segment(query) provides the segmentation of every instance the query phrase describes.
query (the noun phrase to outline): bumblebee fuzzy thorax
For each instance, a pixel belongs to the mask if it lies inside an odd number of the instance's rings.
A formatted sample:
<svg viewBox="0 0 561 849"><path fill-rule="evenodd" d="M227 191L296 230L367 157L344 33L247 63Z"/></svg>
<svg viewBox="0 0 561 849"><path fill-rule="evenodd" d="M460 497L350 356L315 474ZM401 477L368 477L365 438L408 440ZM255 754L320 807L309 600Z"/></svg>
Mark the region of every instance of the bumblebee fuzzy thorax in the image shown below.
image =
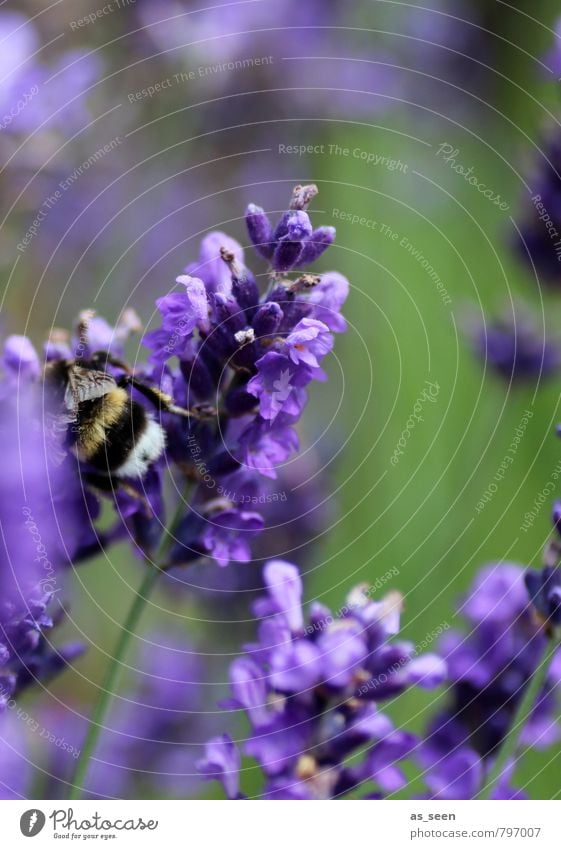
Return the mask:
<svg viewBox="0 0 561 849"><path fill-rule="evenodd" d="M98 400L84 403L79 415L79 423L71 429L78 434L76 442L79 459L86 461L91 461L105 444L111 435L111 430L119 421L122 416L127 414L129 403L129 398L127 393L124 389L117 387Z"/></svg>

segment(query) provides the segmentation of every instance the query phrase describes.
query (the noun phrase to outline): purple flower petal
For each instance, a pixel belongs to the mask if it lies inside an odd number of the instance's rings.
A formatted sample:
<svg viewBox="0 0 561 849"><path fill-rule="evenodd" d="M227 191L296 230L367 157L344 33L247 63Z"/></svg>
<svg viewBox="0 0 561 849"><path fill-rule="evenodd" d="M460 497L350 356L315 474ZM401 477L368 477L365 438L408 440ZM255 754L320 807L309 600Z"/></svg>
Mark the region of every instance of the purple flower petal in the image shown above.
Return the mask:
<svg viewBox="0 0 561 849"><path fill-rule="evenodd" d="M238 264L244 265L244 254L243 249L237 241L221 231L210 232L202 241L198 262L190 263L184 270L185 274L202 279L208 293L220 292L227 295L231 293L232 285L231 272L222 257L222 251L224 250L233 255Z"/></svg>
<svg viewBox="0 0 561 849"><path fill-rule="evenodd" d="M321 276L320 282L310 293L307 300L314 305L313 316L321 321L334 332L344 332L346 328L346 321L339 313L349 294L349 284L347 279L342 275L336 272L327 272Z"/></svg>
<svg viewBox="0 0 561 849"><path fill-rule="evenodd" d="M251 553L249 543L250 538L260 531L264 526L263 518L258 514L254 512L231 509L214 514L207 521L207 526L202 535L202 543L207 552L213 557L220 566L227 566L230 561L248 562L251 558Z"/></svg>
<svg viewBox="0 0 561 849"><path fill-rule="evenodd" d="M266 214L262 208L253 204L249 204L246 211L246 225L250 239L256 251L264 258L270 260L274 250L272 226Z"/></svg>
<svg viewBox="0 0 561 849"><path fill-rule="evenodd" d="M229 735L224 734L213 738L208 741L205 748L205 757L197 762L196 766L199 771L209 778L214 778L220 781L223 785L228 798L235 799L239 797L239 776L241 761L239 752Z"/></svg>
<svg viewBox="0 0 561 849"><path fill-rule="evenodd" d="M303 591L301 579L297 567L287 561L279 560L271 560L265 566L263 572L264 581L269 593L270 598L274 605L275 612L282 614L285 618L291 631L298 634L303 628L302 595Z"/></svg>

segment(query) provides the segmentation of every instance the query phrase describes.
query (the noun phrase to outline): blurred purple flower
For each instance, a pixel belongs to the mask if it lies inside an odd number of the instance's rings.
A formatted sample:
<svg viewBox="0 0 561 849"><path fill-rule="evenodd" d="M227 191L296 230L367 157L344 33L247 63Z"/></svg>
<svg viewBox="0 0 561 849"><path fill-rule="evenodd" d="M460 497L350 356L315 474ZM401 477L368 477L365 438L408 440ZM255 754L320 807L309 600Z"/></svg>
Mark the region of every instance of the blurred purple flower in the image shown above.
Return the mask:
<svg viewBox="0 0 561 849"><path fill-rule="evenodd" d="M33 345L27 337L19 335L12 335L5 340L3 352L3 364L6 374L15 381L23 379L38 377L40 370L40 365L39 358Z"/></svg>
<svg viewBox="0 0 561 849"><path fill-rule="evenodd" d="M544 57L544 61L548 65L555 80L558 81L561 76L561 18L558 18L554 27L554 40L553 45Z"/></svg>
<svg viewBox="0 0 561 849"><path fill-rule="evenodd" d="M13 371L22 374L16 395L11 394L3 400L0 412L0 434L5 454L0 485L0 710L30 684L49 679L58 673L82 651L81 647L72 645L57 649L51 643L47 633L62 617L51 618L49 611L55 609L54 597L62 588L61 566L74 556L78 556L82 544L87 544L89 527L83 520L87 507L74 488L72 479L66 467L52 468L46 453L37 400L32 392L34 370L19 369L12 358ZM29 362L29 345L18 344L17 349L24 355L24 364Z"/></svg>
<svg viewBox="0 0 561 849"><path fill-rule="evenodd" d="M425 781L436 798L471 799L479 789L508 730L527 683L543 653L546 638L532 614L524 579L524 569L511 562L486 565L479 573L460 610L467 620L470 630L467 636L451 631L442 639L439 649L448 666L449 705L430 722L419 757L426 771ZM559 687L561 683L561 653L553 661L546 684L521 735L521 744L543 750L560 739L561 729L556 718ZM518 791L509 785L507 769L498 792L501 798L516 798Z"/></svg>
<svg viewBox="0 0 561 849"><path fill-rule="evenodd" d="M530 321L523 318L516 322L506 319L483 325L472 332L472 342L475 354L505 380L524 381L533 381L551 376L557 372L561 363L561 351L558 345L548 341L534 327Z"/></svg>
<svg viewBox="0 0 561 849"><path fill-rule="evenodd" d="M180 634L152 633L136 662L134 684L110 713L96 758L91 764L85 783L86 798L134 798L147 792L179 799L194 794L201 782L195 764L200 758L207 735L213 731L213 721L206 708L206 693L209 688L201 658ZM43 723L56 736L62 735L65 745L56 747L46 744L39 758L41 766L49 773L44 798L66 798L68 790L64 783L69 780L87 728L86 720L81 718L78 709L60 707L40 713Z"/></svg>
<svg viewBox="0 0 561 849"><path fill-rule="evenodd" d="M557 567L546 566L542 571L528 570L525 574L524 578L532 606L540 619L548 629L557 628L561 625L561 569Z"/></svg>
<svg viewBox="0 0 561 849"><path fill-rule="evenodd" d="M143 33L170 61L186 50L197 59L197 82L209 96L235 96L242 85L257 92L264 90L277 111L286 110L288 103L306 109L338 109L347 114L368 117L389 107L403 94L402 76L390 54L374 43L370 31L364 32L364 14L361 8L344 7L335 0L310 0L304 5L295 0L286 0L281 4L268 0L250 0L240 3L224 2L202 9L189 0L162 0L156 5L147 0L138 0L135 7L144 28ZM341 29L349 45L345 56L341 56ZM284 58L282 73L282 88L278 93L280 57ZM251 127L252 137L263 131L257 122ZM245 98L244 104L246 115L252 108ZM255 106L255 114L261 119L262 112ZM249 56L258 57L259 61L250 61ZM230 73L216 73L222 69Z"/></svg>
<svg viewBox="0 0 561 849"><path fill-rule="evenodd" d="M530 275L538 274L540 282L556 287L560 285L561 275L561 140L557 134L553 134L540 145L540 152L527 179L530 189L530 196L524 195L522 211L523 221L515 245L519 255L528 267Z"/></svg>
<svg viewBox="0 0 561 849"><path fill-rule="evenodd" d="M50 65L45 64L39 44L39 35L32 20L17 12L2 12L0 14L0 40L2 44L0 66L0 77L4 80L0 97L0 118L3 132L28 136L37 131L43 134L46 143L53 130L67 135L83 126L90 116L85 99L87 89L98 79L101 66L100 59L91 52L75 50L60 53Z"/></svg>

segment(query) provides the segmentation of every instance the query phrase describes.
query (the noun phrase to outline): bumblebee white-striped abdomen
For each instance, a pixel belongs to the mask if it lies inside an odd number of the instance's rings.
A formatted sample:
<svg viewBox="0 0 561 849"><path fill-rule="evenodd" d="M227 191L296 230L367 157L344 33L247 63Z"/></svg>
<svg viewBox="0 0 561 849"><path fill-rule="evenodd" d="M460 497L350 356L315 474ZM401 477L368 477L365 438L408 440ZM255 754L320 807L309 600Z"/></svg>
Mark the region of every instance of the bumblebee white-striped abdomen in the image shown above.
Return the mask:
<svg viewBox="0 0 561 849"><path fill-rule="evenodd" d="M115 472L118 476L130 478L143 477L152 463L158 460L164 452L165 446L165 433L161 426L147 413L146 425L134 443L124 463L116 468Z"/></svg>

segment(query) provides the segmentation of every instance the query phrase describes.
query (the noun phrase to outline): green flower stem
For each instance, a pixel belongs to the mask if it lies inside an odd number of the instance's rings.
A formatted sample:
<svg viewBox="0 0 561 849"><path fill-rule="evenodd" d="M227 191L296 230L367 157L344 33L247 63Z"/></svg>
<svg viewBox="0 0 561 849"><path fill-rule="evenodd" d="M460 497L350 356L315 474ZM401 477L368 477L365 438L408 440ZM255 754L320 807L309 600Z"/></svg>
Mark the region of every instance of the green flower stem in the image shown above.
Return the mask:
<svg viewBox="0 0 561 849"><path fill-rule="evenodd" d="M76 800L80 798L92 755L96 749L106 716L114 697L116 685L122 663L146 605L160 574L163 570L159 564L163 564L174 539L175 532L184 514L187 494L183 494L173 519L160 544L154 562L148 561L147 570L121 629L115 648L105 674L90 721L88 731L70 783L69 800Z"/></svg>
<svg viewBox="0 0 561 849"><path fill-rule="evenodd" d="M82 748L71 783L69 798L73 800L80 798L83 785L92 755L96 747L102 730L103 722L113 699L115 687L122 662L140 619L150 594L156 583L159 573L159 568L149 567L145 575L120 632L118 640L105 674L97 700L90 721L87 735Z"/></svg>
<svg viewBox="0 0 561 849"><path fill-rule="evenodd" d="M493 765L477 798L489 800L502 776L509 760L514 757L518 749L521 734L532 712L536 701L546 682L551 662L555 653L559 648L559 639L550 639L540 662L526 686L523 696L516 711L508 732L500 748L499 753Z"/></svg>

